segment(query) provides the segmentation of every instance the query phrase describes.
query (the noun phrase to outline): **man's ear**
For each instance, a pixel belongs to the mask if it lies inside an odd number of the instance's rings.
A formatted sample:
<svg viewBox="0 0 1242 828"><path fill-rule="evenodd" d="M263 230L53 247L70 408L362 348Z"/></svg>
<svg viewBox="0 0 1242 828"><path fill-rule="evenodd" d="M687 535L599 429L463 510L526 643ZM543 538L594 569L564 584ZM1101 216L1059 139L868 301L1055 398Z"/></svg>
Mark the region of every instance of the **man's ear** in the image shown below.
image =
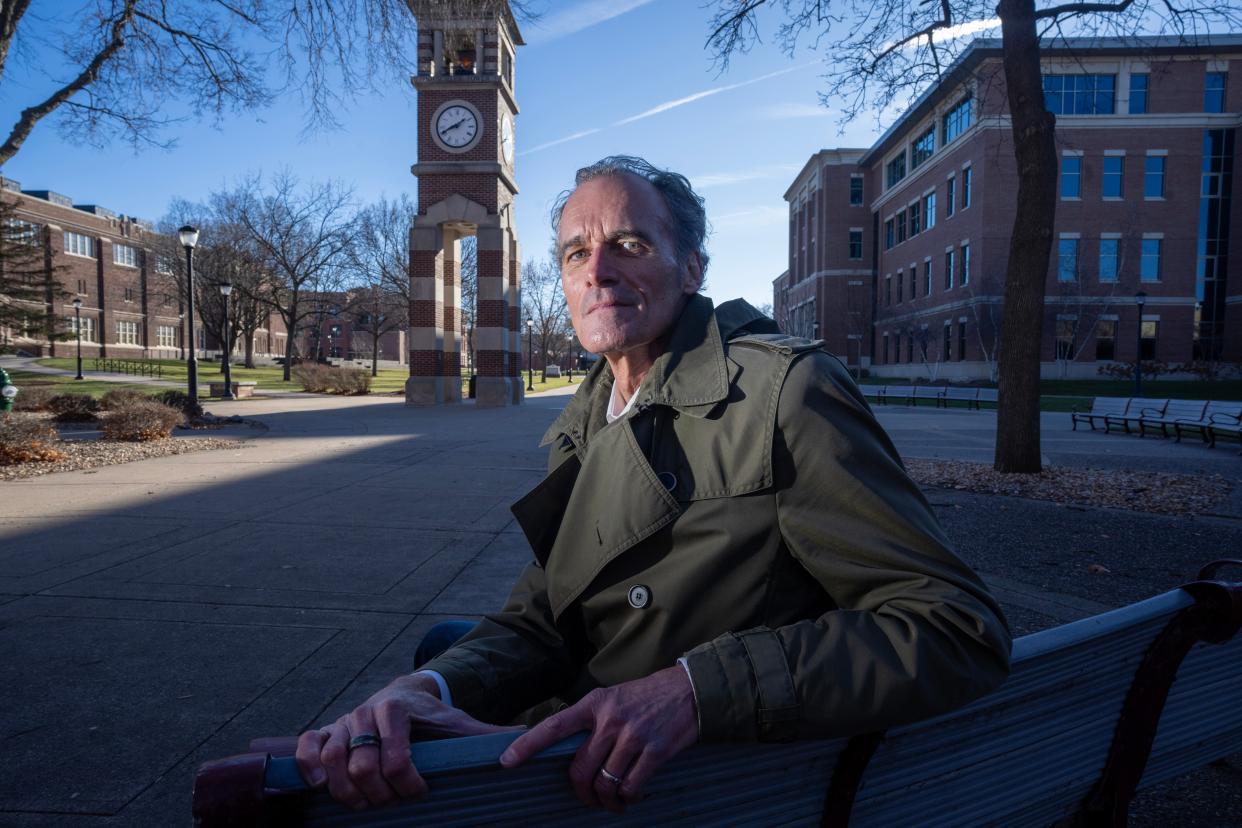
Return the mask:
<svg viewBox="0 0 1242 828"><path fill-rule="evenodd" d="M694 252L688 258L682 278L682 292L687 295L692 295L698 292L702 286L703 278L701 262L698 252Z"/></svg>

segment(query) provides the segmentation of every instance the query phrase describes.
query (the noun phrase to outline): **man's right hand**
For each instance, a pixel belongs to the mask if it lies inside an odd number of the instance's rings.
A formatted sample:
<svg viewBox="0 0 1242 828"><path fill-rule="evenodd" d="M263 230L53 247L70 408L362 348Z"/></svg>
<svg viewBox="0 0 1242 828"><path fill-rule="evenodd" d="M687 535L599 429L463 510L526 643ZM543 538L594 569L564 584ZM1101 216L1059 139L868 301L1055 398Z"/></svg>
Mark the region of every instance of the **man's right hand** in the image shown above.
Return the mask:
<svg viewBox="0 0 1242 828"><path fill-rule="evenodd" d="M302 776L313 788L326 785L334 798L355 810L386 803L399 798L422 797L428 786L410 760L410 738L426 740L491 733L522 728L503 727L486 724L440 701L437 685L429 675L400 676L354 710L327 726L300 734L295 756ZM349 748L350 740L365 734L377 735L381 744Z"/></svg>

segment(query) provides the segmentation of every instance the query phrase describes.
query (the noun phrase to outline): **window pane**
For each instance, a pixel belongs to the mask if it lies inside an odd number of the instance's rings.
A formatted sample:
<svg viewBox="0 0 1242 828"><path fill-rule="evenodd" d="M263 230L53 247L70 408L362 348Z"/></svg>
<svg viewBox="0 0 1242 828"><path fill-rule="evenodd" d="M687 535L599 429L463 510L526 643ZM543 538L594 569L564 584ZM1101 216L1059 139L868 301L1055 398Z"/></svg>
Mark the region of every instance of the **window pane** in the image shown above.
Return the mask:
<svg viewBox="0 0 1242 828"><path fill-rule="evenodd" d="M857 206L863 204L863 178L851 178L850 187L850 206Z"/></svg>
<svg viewBox="0 0 1242 828"><path fill-rule="evenodd" d="M1143 114L1147 112L1148 85L1148 74L1131 74L1130 82L1129 113L1134 114Z"/></svg>
<svg viewBox="0 0 1242 828"><path fill-rule="evenodd" d="M972 189L972 178L973 168L968 167L963 170L962 175L962 208L964 209L969 207L971 203Z"/></svg>
<svg viewBox="0 0 1242 828"><path fill-rule="evenodd" d="M1145 282L1154 282L1160 280L1160 263L1162 239L1142 239L1141 280Z"/></svg>
<svg viewBox="0 0 1242 828"><path fill-rule="evenodd" d="M1064 156L1062 160L1061 185L1061 198L1080 198L1081 163L1081 158L1076 156Z"/></svg>
<svg viewBox="0 0 1242 828"><path fill-rule="evenodd" d="M1103 165L1102 194L1104 198L1121 198L1123 194L1124 168L1124 156L1105 156Z"/></svg>
<svg viewBox="0 0 1242 828"><path fill-rule="evenodd" d="M1148 198L1160 198L1164 196L1165 156L1147 156L1145 162L1145 180L1144 195Z"/></svg>
<svg viewBox="0 0 1242 828"><path fill-rule="evenodd" d="M926 229L932 229L935 225L935 218L936 196L934 191L925 196L924 201L924 214Z"/></svg>
<svg viewBox="0 0 1242 828"><path fill-rule="evenodd" d="M1119 239L1101 239L1100 246L1099 278L1100 282L1115 282L1117 278L1117 264L1119 244Z"/></svg>
<svg viewBox="0 0 1242 828"><path fill-rule="evenodd" d="M933 155L935 148L935 131L933 127L927 129L924 134L920 136L911 144L911 165L912 169L917 167Z"/></svg>
<svg viewBox="0 0 1242 828"><path fill-rule="evenodd" d="M1058 266L1057 273L1058 281L1067 282L1076 280L1078 268L1078 239L1064 239L1059 239L1058 252Z"/></svg>
<svg viewBox="0 0 1242 828"><path fill-rule="evenodd" d="M946 216L952 216L955 211L955 201L956 197L955 186L955 178L949 177L946 187Z"/></svg>
<svg viewBox="0 0 1242 828"><path fill-rule="evenodd" d="M1226 77L1226 73L1218 72L1206 74L1204 111L1210 113L1220 113L1224 111Z"/></svg>

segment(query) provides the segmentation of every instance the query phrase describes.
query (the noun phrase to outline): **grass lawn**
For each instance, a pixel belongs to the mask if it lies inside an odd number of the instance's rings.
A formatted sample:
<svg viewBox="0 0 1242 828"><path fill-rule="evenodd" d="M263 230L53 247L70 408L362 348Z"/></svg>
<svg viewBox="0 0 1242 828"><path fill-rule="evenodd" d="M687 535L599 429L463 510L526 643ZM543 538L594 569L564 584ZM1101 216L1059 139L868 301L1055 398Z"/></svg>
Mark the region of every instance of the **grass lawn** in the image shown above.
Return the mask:
<svg viewBox="0 0 1242 828"><path fill-rule="evenodd" d="M17 370L9 372L13 382L19 390L19 396L23 387L56 386L64 386L56 390L66 393L87 394L96 398L102 397L106 392L117 389L130 389L146 393L156 394L169 389L163 386L135 383L121 383L93 380L88 377L81 381L76 381L73 376L51 375Z"/></svg>

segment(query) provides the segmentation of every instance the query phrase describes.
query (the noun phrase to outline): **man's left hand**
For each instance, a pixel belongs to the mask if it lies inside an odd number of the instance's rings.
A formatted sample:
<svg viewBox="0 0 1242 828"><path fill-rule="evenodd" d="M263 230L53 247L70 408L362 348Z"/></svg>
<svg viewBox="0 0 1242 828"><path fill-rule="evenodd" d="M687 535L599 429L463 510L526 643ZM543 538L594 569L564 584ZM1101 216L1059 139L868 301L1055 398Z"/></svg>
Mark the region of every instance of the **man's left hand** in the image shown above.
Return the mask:
<svg viewBox="0 0 1242 828"><path fill-rule="evenodd" d="M585 729L592 734L578 751L570 767L570 780L577 795L586 805L601 806L618 813L641 798L643 787L661 765L698 740L699 730L692 686L685 669L676 665L640 679L592 691L574 705L546 719L514 741L499 759L504 767L515 767L549 746Z"/></svg>

